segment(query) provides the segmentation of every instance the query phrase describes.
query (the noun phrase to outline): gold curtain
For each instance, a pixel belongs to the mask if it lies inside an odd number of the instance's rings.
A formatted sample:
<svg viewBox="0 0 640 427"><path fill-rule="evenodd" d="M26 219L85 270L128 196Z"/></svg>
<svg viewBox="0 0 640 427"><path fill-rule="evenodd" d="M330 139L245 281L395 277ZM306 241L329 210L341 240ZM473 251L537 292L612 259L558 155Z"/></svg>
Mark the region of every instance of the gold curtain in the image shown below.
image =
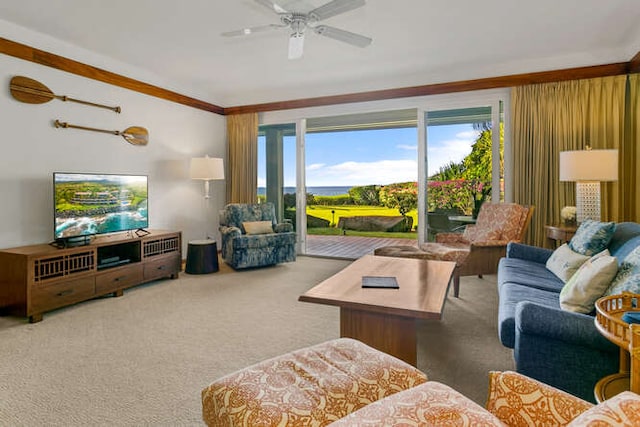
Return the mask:
<svg viewBox="0 0 640 427"><path fill-rule="evenodd" d="M229 176L226 181L227 203L257 203L257 150L258 128L258 117L257 113L231 115L227 116L228 157L229 171Z"/></svg>
<svg viewBox="0 0 640 427"><path fill-rule="evenodd" d="M624 144L621 148L619 161L620 165L619 185L622 190L620 193L621 216L622 220L640 222L640 197L638 197L640 189L640 171L638 171L640 164L640 74L633 74L629 76L627 97L626 112L628 119L626 123Z"/></svg>
<svg viewBox="0 0 640 427"><path fill-rule="evenodd" d="M560 211L564 205L575 206L575 182L559 182L559 152L569 150L582 150L588 145L595 149L618 148L622 151L625 144L625 93L627 75L516 87L512 89L512 106L515 202L536 206L527 238L528 243L540 246L546 245L544 225L558 223ZM623 183L604 183L602 195L602 220L619 221L622 217Z"/></svg>

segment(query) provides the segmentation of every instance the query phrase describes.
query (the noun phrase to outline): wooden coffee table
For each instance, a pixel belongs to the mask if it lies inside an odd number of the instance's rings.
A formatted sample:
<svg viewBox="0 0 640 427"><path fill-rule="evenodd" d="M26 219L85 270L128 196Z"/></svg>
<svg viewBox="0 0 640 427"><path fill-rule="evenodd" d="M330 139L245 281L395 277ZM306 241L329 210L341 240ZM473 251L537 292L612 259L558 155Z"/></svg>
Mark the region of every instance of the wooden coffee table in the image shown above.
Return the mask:
<svg viewBox="0 0 640 427"><path fill-rule="evenodd" d="M357 339L379 350L397 357L415 366L417 361L417 352L416 319L440 319L455 266L454 262L437 261L381 256L366 255L351 264L341 271L322 282L299 297L299 301L340 306L340 336ZM362 288L362 276L394 276L399 284L399 289L371 288Z"/></svg>

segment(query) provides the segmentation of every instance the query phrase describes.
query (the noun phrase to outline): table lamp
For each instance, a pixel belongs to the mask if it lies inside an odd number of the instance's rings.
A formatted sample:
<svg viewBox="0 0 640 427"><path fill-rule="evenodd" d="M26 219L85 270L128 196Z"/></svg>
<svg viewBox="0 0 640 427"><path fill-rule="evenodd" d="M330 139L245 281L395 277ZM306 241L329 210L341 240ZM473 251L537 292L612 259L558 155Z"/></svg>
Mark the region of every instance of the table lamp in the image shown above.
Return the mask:
<svg viewBox="0 0 640 427"><path fill-rule="evenodd" d="M212 158L205 156L206 157L193 158L191 159L190 168L190 175L191 179L204 181L204 195L205 199L210 199L209 190L209 180L220 180L224 179L224 168L223 159L219 158Z"/></svg>
<svg viewBox="0 0 640 427"><path fill-rule="evenodd" d="M571 181L576 182L576 217L578 225L587 219L601 221L601 214L600 183L606 181L618 181L618 149L594 150L588 148L585 150L560 152L560 181Z"/></svg>

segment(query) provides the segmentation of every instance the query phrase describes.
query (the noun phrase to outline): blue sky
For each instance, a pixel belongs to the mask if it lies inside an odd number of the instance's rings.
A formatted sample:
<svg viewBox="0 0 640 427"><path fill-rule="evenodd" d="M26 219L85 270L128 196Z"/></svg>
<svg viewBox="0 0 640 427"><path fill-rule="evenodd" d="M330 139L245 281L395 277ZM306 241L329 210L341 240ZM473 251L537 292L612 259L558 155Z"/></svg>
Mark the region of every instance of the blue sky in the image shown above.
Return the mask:
<svg viewBox="0 0 640 427"><path fill-rule="evenodd" d="M375 184L384 185L396 182L413 181L417 180L417 128L412 128L322 133L307 134L305 139L306 153L306 172L307 186L349 186ZM479 133L473 130L471 124L461 125L433 126L428 127L428 143L429 175L436 173L441 166L447 164L451 161L458 162L470 153L472 144ZM285 186L295 186L295 137L285 138L284 175ZM262 136L259 140L259 149L258 186L263 187L266 181L264 143Z"/></svg>

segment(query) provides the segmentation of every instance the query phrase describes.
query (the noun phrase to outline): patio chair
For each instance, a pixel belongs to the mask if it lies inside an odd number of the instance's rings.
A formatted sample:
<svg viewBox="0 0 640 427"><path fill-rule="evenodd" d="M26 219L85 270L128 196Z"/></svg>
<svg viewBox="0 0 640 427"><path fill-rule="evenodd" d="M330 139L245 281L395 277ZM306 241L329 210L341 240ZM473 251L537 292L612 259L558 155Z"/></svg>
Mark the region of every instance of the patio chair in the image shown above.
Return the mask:
<svg viewBox="0 0 640 427"><path fill-rule="evenodd" d="M429 242L420 246L419 258L426 259L452 261L456 262L456 267L454 271L454 296L459 297L459 284L461 276L491 274L496 274L498 261L505 256L507 244L512 241L520 242L523 238L531 219L534 208L512 203L484 203L481 208L475 225L467 225L463 233L438 233L435 237L437 242Z"/></svg>
<svg viewBox="0 0 640 427"><path fill-rule="evenodd" d="M434 241L436 235L440 233L459 232L463 231L464 227L457 224L449 219L450 213L431 212L427 214L428 228L428 241Z"/></svg>

